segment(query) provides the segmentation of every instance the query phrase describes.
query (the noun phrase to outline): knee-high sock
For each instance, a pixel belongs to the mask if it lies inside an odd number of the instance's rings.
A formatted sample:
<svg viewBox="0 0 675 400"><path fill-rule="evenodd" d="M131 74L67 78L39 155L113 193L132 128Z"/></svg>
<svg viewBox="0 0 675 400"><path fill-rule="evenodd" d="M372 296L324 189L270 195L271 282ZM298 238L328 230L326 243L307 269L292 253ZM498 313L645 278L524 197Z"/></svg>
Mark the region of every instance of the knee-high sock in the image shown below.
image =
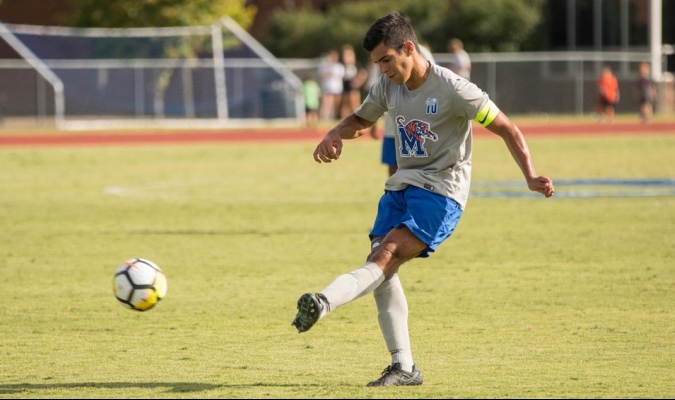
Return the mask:
<svg viewBox="0 0 675 400"><path fill-rule="evenodd" d="M337 278L325 288L318 293L322 295L326 298L329 304L322 313L322 317L328 312L333 311L341 306L359 298L364 295L371 292L383 282L384 278L383 272L377 264L369 262L363 266L347 274L343 274Z"/></svg>
<svg viewBox="0 0 675 400"><path fill-rule="evenodd" d="M406 298L397 272L388 277L385 281L374 290L374 295L378 311L378 321L387 347L392 357L392 364L396 363L400 363L403 370L410 372L412 371L413 361L411 350L408 327L408 307Z"/></svg>

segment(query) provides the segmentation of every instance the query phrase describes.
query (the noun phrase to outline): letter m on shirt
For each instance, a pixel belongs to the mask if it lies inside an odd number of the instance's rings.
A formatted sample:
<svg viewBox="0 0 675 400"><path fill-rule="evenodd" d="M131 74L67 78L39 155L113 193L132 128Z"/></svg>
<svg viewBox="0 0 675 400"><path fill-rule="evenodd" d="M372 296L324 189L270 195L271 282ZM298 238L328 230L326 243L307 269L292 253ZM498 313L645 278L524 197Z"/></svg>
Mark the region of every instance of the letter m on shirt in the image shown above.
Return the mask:
<svg viewBox="0 0 675 400"><path fill-rule="evenodd" d="M427 157L427 152L424 146L424 138L419 138L415 135L409 135L406 131L404 126L398 126L397 129L400 139L400 146L399 148L401 157Z"/></svg>

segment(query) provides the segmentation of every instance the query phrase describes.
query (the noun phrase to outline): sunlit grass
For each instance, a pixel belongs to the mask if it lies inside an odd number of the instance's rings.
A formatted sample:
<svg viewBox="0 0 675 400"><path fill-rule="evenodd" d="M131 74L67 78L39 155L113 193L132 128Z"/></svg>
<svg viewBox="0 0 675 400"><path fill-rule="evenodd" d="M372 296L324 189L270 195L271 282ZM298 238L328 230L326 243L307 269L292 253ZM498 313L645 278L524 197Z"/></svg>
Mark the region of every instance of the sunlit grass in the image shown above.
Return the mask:
<svg viewBox="0 0 675 400"><path fill-rule="evenodd" d="M675 197L531 198L472 198L455 234L429 259L412 261L400 271L410 306L410 329L415 360L424 373L425 384L415 388L377 389L364 388L390 361L378 328L374 301L368 296L332 313L308 333L300 335L290 326L299 294L320 289L338 275L361 265L368 250L367 236L387 172L379 162L379 143L365 138L347 143L340 162L318 166L311 157L315 143L240 144L82 148L0 148L0 266L0 396L8 398L498 398L635 398L670 397L675 391L672 375L675 365L673 294L675 287ZM608 178L675 178L675 135L530 139L537 171L557 179ZM115 302L111 289L112 273L121 262L132 257L146 257L162 267L169 279L168 297L154 309L144 313L131 312ZM500 140L478 138L475 143L474 182L523 179Z"/></svg>

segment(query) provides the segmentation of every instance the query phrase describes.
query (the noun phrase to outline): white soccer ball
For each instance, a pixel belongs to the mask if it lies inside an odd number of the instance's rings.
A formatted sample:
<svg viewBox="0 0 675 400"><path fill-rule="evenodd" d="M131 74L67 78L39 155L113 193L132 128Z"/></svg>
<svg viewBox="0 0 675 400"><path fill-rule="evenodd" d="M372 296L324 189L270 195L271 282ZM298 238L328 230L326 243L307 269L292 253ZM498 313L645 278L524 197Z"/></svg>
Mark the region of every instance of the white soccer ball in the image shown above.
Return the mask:
<svg viewBox="0 0 675 400"><path fill-rule="evenodd" d="M113 278L113 291L116 298L120 303L130 309L138 311L146 311L152 308L167 295L167 280L165 275L161 269L155 264L148 260L140 258L136 258L128 260L118 267Z"/></svg>

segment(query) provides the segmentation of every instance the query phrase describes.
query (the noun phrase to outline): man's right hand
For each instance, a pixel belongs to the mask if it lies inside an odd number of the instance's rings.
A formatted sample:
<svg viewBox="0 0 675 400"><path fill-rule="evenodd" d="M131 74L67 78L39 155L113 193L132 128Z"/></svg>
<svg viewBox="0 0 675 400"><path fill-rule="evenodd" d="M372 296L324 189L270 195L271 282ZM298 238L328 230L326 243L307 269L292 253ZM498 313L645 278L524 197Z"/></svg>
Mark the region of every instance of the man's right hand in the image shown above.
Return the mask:
<svg viewBox="0 0 675 400"><path fill-rule="evenodd" d="M317 146L313 154L314 159L318 163L329 163L333 160L338 160L342 151L343 143L342 139L336 130L331 130Z"/></svg>

